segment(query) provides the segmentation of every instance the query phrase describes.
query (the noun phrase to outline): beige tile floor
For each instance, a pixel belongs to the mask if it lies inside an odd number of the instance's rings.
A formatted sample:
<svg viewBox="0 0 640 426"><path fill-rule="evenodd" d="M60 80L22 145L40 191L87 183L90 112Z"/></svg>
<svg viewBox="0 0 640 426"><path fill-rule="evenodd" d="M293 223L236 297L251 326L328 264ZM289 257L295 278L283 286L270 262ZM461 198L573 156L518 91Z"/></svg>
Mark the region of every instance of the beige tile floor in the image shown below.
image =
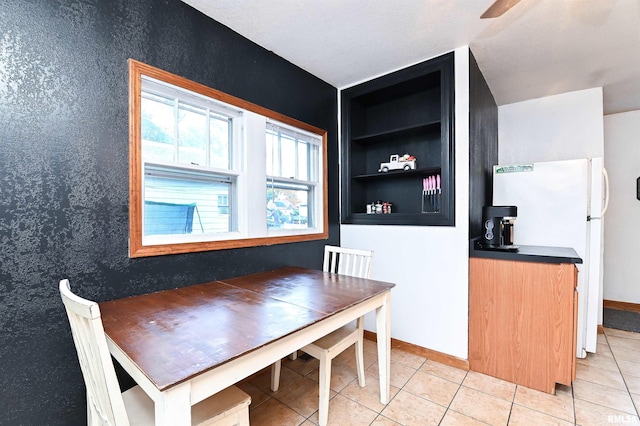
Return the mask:
<svg viewBox="0 0 640 426"><path fill-rule="evenodd" d="M365 340L366 387L359 388L356 375L354 351L350 348L334 360L331 379L332 397L330 402L329 425L440 425L444 426L459 425L640 425L638 414L640 407L640 334L605 328L604 334L599 335L597 352L577 361L577 379L571 387L557 385L556 395L546 394L484 375L447 366L413 354L393 349L391 355L391 398L387 406L379 402L377 358L375 343ZM280 391L270 392L270 370L266 369L244 380L238 385L251 395L250 420L252 426L317 425L318 387L318 361L313 359L307 361L286 359L283 363Z"/></svg>

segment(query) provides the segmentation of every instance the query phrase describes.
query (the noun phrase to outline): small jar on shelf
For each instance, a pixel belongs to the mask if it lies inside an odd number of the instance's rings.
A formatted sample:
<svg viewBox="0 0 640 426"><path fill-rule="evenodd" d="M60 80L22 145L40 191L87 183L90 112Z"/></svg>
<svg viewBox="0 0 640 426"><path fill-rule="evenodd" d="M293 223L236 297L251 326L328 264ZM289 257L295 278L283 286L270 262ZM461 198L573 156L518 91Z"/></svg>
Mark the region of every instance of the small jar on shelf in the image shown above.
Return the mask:
<svg viewBox="0 0 640 426"><path fill-rule="evenodd" d="M378 201L367 204L366 209L367 214L390 214L392 207L392 203L388 202L383 202L379 200Z"/></svg>

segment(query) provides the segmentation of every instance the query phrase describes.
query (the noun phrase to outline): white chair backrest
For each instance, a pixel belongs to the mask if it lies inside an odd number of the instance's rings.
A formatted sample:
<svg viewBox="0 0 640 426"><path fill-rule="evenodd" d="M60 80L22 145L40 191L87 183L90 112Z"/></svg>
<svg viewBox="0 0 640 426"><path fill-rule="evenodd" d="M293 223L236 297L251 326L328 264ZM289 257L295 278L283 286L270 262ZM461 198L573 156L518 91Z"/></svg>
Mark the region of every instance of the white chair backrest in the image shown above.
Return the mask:
<svg viewBox="0 0 640 426"><path fill-rule="evenodd" d="M129 421L115 371L108 348L98 304L80 297L71 292L69 283L67 279L60 281L59 287L61 296L65 306L87 391L87 408L90 412L92 424L116 426L129 426Z"/></svg>
<svg viewBox="0 0 640 426"><path fill-rule="evenodd" d="M363 278L369 278L371 270L371 264L373 255L373 251L346 248L326 245L324 255L323 271L327 272L331 272Z"/></svg>

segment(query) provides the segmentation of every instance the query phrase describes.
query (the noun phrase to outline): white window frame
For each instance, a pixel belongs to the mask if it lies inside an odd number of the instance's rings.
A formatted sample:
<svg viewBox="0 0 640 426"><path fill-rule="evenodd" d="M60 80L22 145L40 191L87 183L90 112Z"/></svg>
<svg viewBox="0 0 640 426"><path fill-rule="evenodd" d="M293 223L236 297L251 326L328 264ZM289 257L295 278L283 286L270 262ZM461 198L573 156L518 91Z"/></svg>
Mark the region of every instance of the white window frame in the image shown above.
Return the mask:
<svg viewBox="0 0 640 426"><path fill-rule="evenodd" d="M176 162L147 161L143 160L143 169L142 182L143 200L147 200L145 193L145 181L148 174L147 169L166 169L170 174L172 170L176 177L182 172L185 176L189 174L198 174L211 181L227 181L230 185L231 196L233 200L237 199L239 193L245 190L238 185L242 175L241 164L237 157L236 152L242 152L243 134L243 111L230 105L147 76L141 75L142 92L153 94L160 97L177 101L174 108L181 104L187 105L206 110L208 119L210 113L228 117L232 120L232 132L231 143L229 147L229 167L225 169L205 165ZM227 232L160 235L143 235L142 245L146 246L168 244L176 244L188 242L200 242L242 238L238 230L237 204L233 204L230 209L234 216L230 218L231 228ZM176 127L175 131L176 155L179 151L179 146ZM145 205L143 202L142 207L143 218L145 214ZM205 156L209 156L208 149Z"/></svg>
<svg viewBox="0 0 640 426"><path fill-rule="evenodd" d="M327 148L327 132L323 130L216 90L131 59L129 63L130 178L130 258L267 245L323 239L328 239L327 178L326 156ZM145 81L145 88L152 87L156 90L186 90L192 93L187 102L199 106L208 99L226 108L225 113L232 112L243 125L234 127L233 144L231 148L231 163L228 170L183 163L151 163L159 167L178 168L195 173L207 173L229 179L235 189L229 209L237 213L233 229L227 233L165 235L159 236L143 236L144 212L144 166L142 156L141 119L141 94L143 77ZM267 230L266 211L266 149L265 136L268 121L273 121L299 132L305 132L320 140L317 167L318 177L314 184L314 225L304 229L278 230ZM181 93L180 100L188 99ZM301 179L300 183L309 184Z"/></svg>
<svg viewBox="0 0 640 426"><path fill-rule="evenodd" d="M158 172L154 170L168 169L165 175L175 174L177 179L179 170L187 174L201 174L204 181L218 181L229 184L232 192L231 198L236 200L237 194L241 189L238 184L240 174L232 171L220 171L220 169L209 169L197 166L182 165L178 166L174 163L145 162L143 165L144 169L142 186L143 196L143 200L148 199L144 196L145 186L144 181L149 173L146 169L153 169L153 176L161 176L163 172ZM143 245L148 246L167 244L176 244L190 242L198 242L240 238L240 234L237 230L237 217L230 218L231 228L228 232L208 233L175 234L163 235L143 235ZM237 210L235 205L229 207L231 211ZM144 202L142 205L143 215L145 211Z"/></svg>
<svg viewBox="0 0 640 426"><path fill-rule="evenodd" d="M318 148L308 154L316 154L311 158L307 158L307 177L305 178L297 175L298 171L298 159L297 150L295 155L296 167L296 176L287 177L280 174L271 174L266 176L266 189L270 186L277 187L307 187L309 192L308 207L312 213L308 215L313 220L307 225L312 229L316 227L316 223L321 216L322 211L317 208L322 205L321 195L322 183L321 179L322 173L322 141L317 134L306 132L302 130L274 120L267 120L266 131L280 132L290 136L296 140L302 140ZM283 229L268 229L269 235L280 235L284 233L302 233L309 232L305 229L295 230ZM280 154L278 164L281 171L282 168Z"/></svg>

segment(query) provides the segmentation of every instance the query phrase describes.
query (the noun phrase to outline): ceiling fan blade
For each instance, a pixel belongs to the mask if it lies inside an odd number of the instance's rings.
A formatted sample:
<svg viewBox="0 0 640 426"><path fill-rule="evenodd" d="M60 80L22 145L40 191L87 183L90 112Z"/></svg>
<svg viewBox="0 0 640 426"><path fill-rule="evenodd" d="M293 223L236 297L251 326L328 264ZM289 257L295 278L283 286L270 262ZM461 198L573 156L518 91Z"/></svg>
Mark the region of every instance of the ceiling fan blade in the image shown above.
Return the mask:
<svg viewBox="0 0 640 426"><path fill-rule="evenodd" d="M506 12L521 0L496 0L481 16L480 18L483 19L499 17Z"/></svg>

